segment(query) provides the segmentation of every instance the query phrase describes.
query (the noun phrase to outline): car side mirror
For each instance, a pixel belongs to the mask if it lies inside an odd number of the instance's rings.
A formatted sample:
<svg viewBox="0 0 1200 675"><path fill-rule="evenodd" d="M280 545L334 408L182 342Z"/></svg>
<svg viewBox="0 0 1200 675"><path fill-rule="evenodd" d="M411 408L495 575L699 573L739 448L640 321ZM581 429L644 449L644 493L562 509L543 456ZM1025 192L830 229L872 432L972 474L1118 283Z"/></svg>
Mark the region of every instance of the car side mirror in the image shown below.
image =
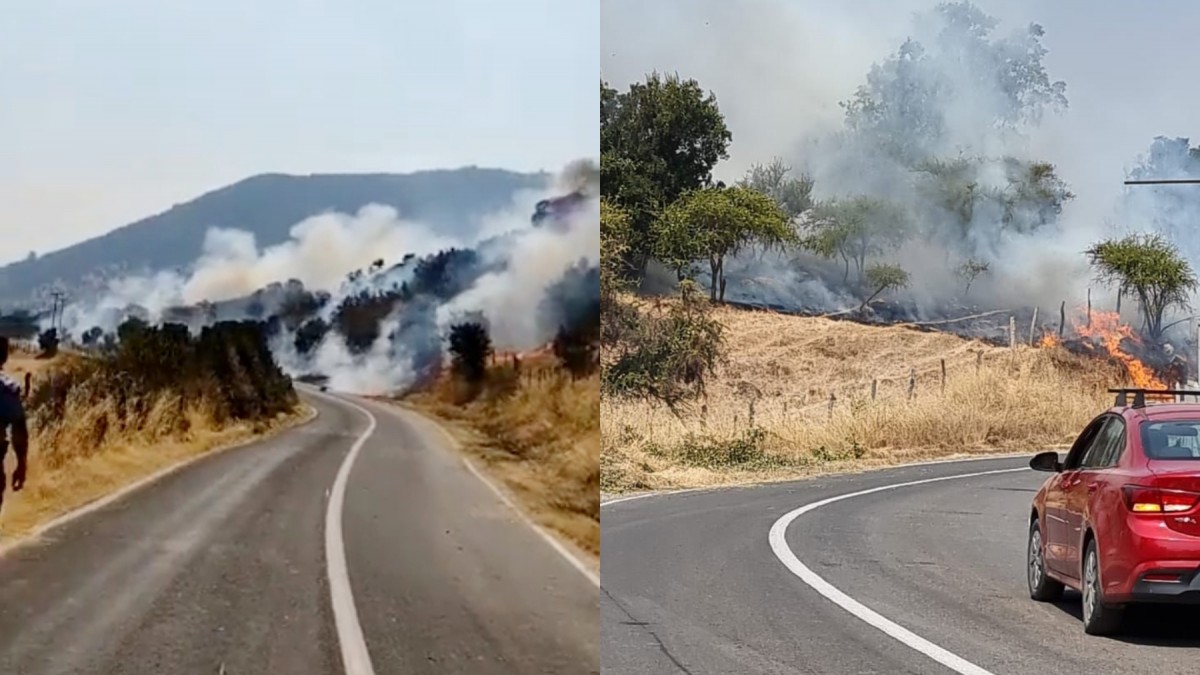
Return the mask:
<svg viewBox="0 0 1200 675"><path fill-rule="evenodd" d="M1029 463L1030 468L1037 471L1053 472L1057 473L1062 471L1063 467L1059 460L1058 453L1050 451L1039 453L1032 458Z"/></svg>

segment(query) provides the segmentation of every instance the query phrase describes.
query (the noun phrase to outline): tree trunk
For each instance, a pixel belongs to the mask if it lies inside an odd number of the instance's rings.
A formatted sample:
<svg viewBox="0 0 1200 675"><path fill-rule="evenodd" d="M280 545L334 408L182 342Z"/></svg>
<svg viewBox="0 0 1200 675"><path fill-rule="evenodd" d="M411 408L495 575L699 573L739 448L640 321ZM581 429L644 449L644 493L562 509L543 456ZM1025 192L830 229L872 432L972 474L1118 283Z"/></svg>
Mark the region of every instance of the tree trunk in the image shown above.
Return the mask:
<svg viewBox="0 0 1200 675"><path fill-rule="evenodd" d="M719 274L719 266L717 258L710 257L710 299L713 303L717 301L717 293Z"/></svg>

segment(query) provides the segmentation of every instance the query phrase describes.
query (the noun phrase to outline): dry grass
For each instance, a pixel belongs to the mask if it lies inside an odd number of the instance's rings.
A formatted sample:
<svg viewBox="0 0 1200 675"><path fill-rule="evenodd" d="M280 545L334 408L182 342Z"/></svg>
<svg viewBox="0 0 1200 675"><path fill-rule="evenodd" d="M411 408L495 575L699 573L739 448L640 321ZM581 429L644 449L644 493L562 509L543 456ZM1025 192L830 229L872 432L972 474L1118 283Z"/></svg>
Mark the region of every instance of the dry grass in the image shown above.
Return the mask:
<svg viewBox="0 0 1200 675"><path fill-rule="evenodd" d="M305 407L290 415L281 415L268 423L217 424L209 410L194 405L182 406L177 396L165 395L144 403L148 412L137 430L112 433L119 425L112 399L102 399L98 404L79 397L69 398L65 416L57 420L31 420L29 466L26 486L19 494L6 489L0 523L5 541L23 537L50 520L178 462L275 431L311 417L313 411ZM37 359L15 352L4 369L21 382L28 371L36 378L49 377L76 356L62 355L50 361ZM10 450L5 473L10 477L16 461ZM99 443L92 442L99 428L110 430Z"/></svg>
<svg viewBox="0 0 1200 675"><path fill-rule="evenodd" d="M680 417L644 402L605 400L601 403L602 483L605 491L694 487L783 478L967 453L1029 451L1068 444L1087 421L1112 402L1102 389L1120 381L1122 370L1117 365L1062 352L1019 347L1014 351L942 333L719 308L716 315L727 329L729 361L709 384L707 399ZM915 396L908 398L909 378L916 371ZM876 381L876 399L871 399L872 381ZM942 360L947 374L942 392Z"/></svg>
<svg viewBox="0 0 1200 675"><path fill-rule="evenodd" d="M429 391L411 395L404 400L420 409L452 423L451 428L468 452L482 460L487 470L507 488L538 523L562 535L595 557L600 549L599 497L600 397L598 376L574 381L559 368L552 356L544 354L524 359L519 377L509 365L490 367L487 386L471 401L457 382L445 376Z"/></svg>

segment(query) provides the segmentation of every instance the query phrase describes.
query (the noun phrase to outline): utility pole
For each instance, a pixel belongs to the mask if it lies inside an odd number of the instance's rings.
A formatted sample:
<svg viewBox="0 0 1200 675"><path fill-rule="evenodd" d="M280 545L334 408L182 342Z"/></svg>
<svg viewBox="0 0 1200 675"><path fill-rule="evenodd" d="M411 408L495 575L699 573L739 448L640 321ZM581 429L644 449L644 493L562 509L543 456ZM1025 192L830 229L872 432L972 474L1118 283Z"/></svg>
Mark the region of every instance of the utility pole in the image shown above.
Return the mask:
<svg viewBox="0 0 1200 675"><path fill-rule="evenodd" d="M61 310L63 309L65 294L57 289L50 292L52 303L51 327L56 329L56 334L61 334Z"/></svg>

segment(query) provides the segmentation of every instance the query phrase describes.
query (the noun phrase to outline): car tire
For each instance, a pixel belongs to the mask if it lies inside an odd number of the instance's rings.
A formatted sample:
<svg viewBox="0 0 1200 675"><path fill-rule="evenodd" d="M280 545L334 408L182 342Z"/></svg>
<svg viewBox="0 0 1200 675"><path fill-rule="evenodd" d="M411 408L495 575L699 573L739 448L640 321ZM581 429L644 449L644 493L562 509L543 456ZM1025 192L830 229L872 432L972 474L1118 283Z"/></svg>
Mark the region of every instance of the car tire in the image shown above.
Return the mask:
<svg viewBox="0 0 1200 675"><path fill-rule="evenodd" d="M1044 549L1039 521L1035 519L1031 522L1027 546L1027 581L1031 598L1037 601L1046 602L1057 600L1063 595L1064 585L1048 576L1045 571L1044 556Z"/></svg>
<svg viewBox="0 0 1200 675"><path fill-rule="evenodd" d="M1103 588L1100 577L1101 568L1098 550L1094 539L1088 542L1084 554L1082 582L1083 605L1082 609L1084 630L1088 635L1111 635L1120 629L1123 616L1123 606L1104 603Z"/></svg>

